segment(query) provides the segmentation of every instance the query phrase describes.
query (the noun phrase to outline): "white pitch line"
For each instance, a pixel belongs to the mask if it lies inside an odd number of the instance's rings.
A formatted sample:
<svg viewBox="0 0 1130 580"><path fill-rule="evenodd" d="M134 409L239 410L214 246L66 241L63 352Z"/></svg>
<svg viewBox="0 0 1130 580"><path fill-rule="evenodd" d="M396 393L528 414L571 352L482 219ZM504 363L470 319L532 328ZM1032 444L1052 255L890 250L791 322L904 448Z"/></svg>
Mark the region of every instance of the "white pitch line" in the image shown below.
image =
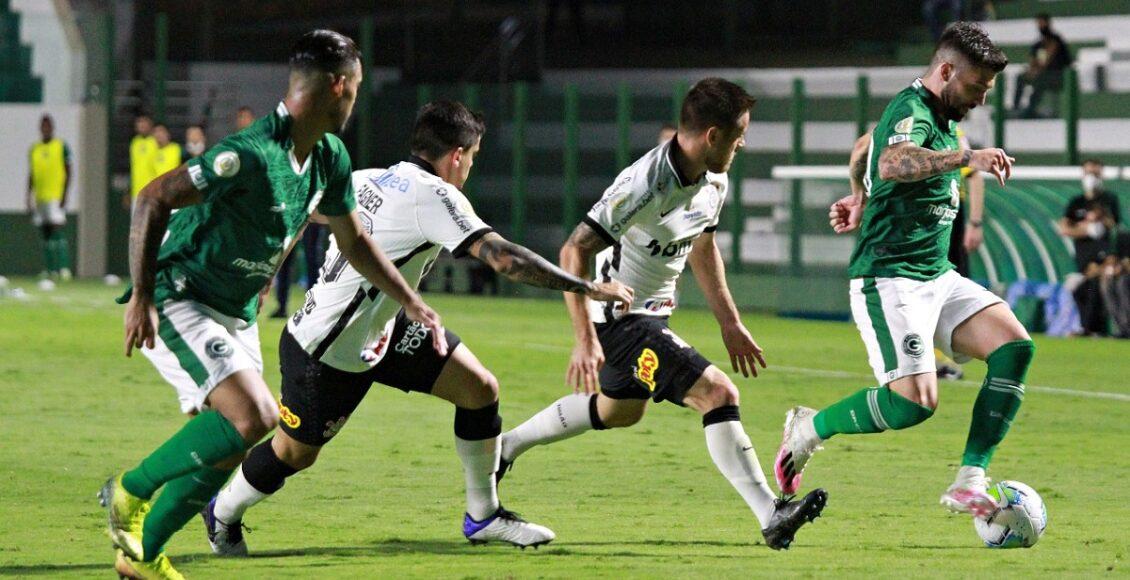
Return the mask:
<svg viewBox="0 0 1130 580"><path fill-rule="evenodd" d="M1087 391L1056 387L1033 385L1026 385L1027 390L1068 396L1130 402L1130 394L1095 391ZM871 374L846 371L841 371L782 365L770 365L767 370L795 374L799 374L837 378L874 378ZM546 352L570 352L572 348L558 345L539 343L522 343L523 347ZM975 381L959 380L943 383L972 388L980 388L981 384ZM738 372L728 374L737 376Z"/></svg>

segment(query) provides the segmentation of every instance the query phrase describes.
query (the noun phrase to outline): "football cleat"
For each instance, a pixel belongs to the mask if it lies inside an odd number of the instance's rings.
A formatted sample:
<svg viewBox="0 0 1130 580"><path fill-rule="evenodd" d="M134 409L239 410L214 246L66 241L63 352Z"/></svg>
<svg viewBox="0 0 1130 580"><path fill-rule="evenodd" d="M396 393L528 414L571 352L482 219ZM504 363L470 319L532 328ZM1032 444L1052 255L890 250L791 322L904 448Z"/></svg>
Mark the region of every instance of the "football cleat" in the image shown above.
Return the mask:
<svg viewBox="0 0 1130 580"><path fill-rule="evenodd" d="M774 512L771 517L769 525L761 531L768 546L775 550L789 549L797 531L804 525L819 517L827 502L827 492L822 489L815 489L800 500L774 499Z"/></svg>
<svg viewBox="0 0 1130 580"><path fill-rule="evenodd" d="M793 495L799 489L804 468L814 452L822 449L819 439L812 430L811 425L812 417L818 412L814 409L798 406L790 410L786 416L782 444L777 454L774 465L775 478L781 492L786 495ZM805 423L809 424L806 430L811 432L806 435Z"/></svg>
<svg viewBox="0 0 1130 580"><path fill-rule="evenodd" d="M175 569L166 555L162 553L152 561L142 561L131 558L123 551L118 549L114 568L121 579L147 580L184 580L184 576Z"/></svg>
<svg viewBox="0 0 1130 580"><path fill-rule="evenodd" d="M967 513L979 518L985 519L991 516L998 510L999 506L987 492L989 481L983 469L964 465L959 471L955 482L941 496L940 503L952 512L961 513Z"/></svg>
<svg viewBox="0 0 1130 580"><path fill-rule="evenodd" d="M144 520L150 508L150 503L129 493L121 484L122 474L109 478L97 495L101 506L107 508L108 516L108 533L116 547L124 551L126 555L135 560L142 560L143 552L142 536Z"/></svg>
<svg viewBox="0 0 1130 580"><path fill-rule="evenodd" d="M200 513L204 521L209 543L214 554L221 557L248 557L248 549L243 536L243 524L239 520L228 525L215 517L214 513L216 498L213 498Z"/></svg>
<svg viewBox="0 0 1130 580"><path fill-rule="evenodd" d="M491 516L481 521L474 520L469 514L465 514L463 532L466 538L473 544L482 544L492 541L503 541L524 549L528 547L537 547L549 543L556 537L553 531L543 526L525 521L516 514L501 507Z"/></svg>

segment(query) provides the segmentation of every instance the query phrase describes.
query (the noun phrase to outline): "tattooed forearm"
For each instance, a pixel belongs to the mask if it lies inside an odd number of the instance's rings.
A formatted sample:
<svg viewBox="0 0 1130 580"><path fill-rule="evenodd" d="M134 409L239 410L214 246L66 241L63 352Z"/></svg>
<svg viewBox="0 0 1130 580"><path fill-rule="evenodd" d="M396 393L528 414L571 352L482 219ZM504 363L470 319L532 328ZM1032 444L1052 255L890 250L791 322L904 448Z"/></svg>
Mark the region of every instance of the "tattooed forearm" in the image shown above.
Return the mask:
<svg viewBox="0 0 1130 580"><path fill-rule="evenodd" d="M513 280L535 286L568 292L586 294L592 290L593 284L569 273L554 265L529 249L506 240L497 235L493 235L478 244L476 255L498 272Z"/></svg>
<svg viewBox="0 0 1130 580"><path fill-rule="evenodd" d="M595 231L587 224L582 221L574 230L566 242L566 245L571 245L587 253L594 254L602 250L608 246L607 242Z"/></svg>
<svg viewBox="0 0 1130 580"><path fill-rule="evenodd" d="M129 260L131 277L135 294L143 298L152 298L154 287L158 251L163 237L167 229L170 213L169 208L151 196L139 195L134 206L129 239Z"/></svg>
<svg viewBox="0 0 1130 580"><path fill-rule="evenodd" d="M154 288L158 251L167 230L171 209L184 207L200 201L201 195L193 184L185 166L183 165L151 181L138 195L133 208L129 240L129 259L131 278L136 295L151 299Z"/></svg>
<svg viewBox="0 0 1130 580"><path fill-rule="evenodd" d="M961 168L967 164L972 153L968 150L942 151L935 151L909 144L887 147L880 156L879 163L880 178L890 181L903 182L919 181L931 176Z"/></svg>

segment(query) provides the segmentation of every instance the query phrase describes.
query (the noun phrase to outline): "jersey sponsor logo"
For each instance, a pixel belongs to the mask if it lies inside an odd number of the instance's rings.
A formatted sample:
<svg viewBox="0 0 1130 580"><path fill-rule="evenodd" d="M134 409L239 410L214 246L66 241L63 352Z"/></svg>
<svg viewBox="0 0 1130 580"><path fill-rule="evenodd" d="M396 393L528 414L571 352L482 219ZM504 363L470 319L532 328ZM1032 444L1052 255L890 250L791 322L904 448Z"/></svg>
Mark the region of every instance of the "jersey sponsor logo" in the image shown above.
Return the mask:
<svg viewBox="0 0 1130 580"><path fill-rule="evenodd" d="M681 256L689 252L693 245L694 241L696 237L687 238L683 240L676 240L663 245L658 240L652 239L646 247L650 250L650 255L653 257L661 255L664 257L670 257Z"/></svg>
<svg viewBox="0 0 1130 580"><path fill-rule="evenodd" d="M206 354L211 358L216 360L230 357L233 353L233 348L224 338L218 337L213 337L206 342L205 347Z"/></svg>
<svg viewBox="0 0 1130 580"><path fill-rule="evenodd" d="M213 161L213 171L217 176L227 178L235 176L239 171L241 166L239 155L232 151L225 151L218 154Z"/></svg>
<svg viewBox="0 0 1130 580"><path fill-rule="evenodd" d="M375 213L379 207L383 206L383 198L379 195L378 191L366 183L362 184L361 188L357 191L357 203L369 211Z"/></svg>
<svg viewBox="0 0 1130 580"><path fill-rule="evenodd" d="M361 212L359 214L361 222L366 233L372 236L374 231L374 226L372 218L368 214ZM378 207L381 204L377 203Z"/></svg>
<svg viewBox="0 0 1130 580"><path fill-rule="evenodd" d="M705 212L701 210L696 210L696 211L684 213L683 218L690 220L698 218L705 217Z"/></svg>
<svg viewBox="0 0 1130 580"><path fill-rule="evenodd" d="M905 336L902 342L902 348L905 354L912 357L917 358L923 355L925 351L922 338L917 334L912 333Z"/></svg>
<svg viewBox="0 0 1130 580"><path fill-rule="evenodd" d="M410 186L410 180L405 177L400 177L390 170L386 170L385 172L374 178L370 176L369 181L380 188L395 190L402 192L407 192Z"/></svg>
<svg viewBox="0 0 1130 580"><path fill-rule="evenodd" d="M237 258L232 261L232 265L248 272L248 277L257 276L271 277L274 273L274 265L270 261L262 262L257 262L241 258Z"/></svg>
<svg viewBox="0 0 1130 580"><path fill-rule="evenodd" d="M914 122L914 116L909 116L897 122L894 128L894 132L902 134L908 134L912 131Z"/></svg>
<svg viewBox="0 0 1130 580"><path fill-rule="evenodd" d="M667 298L669 299L649 299L644 302L644 309L653 312L658 312L668 308L673 309L677 306L673 299Z"/></svg>
<svg viewBox="0 0 1130 580"><path fill-rule="evenodd" d="M656 375L659 368L659 360L655 352L649 348L644 348L638 358L636 368L635 377L647 386L650 391L654 392L656 385Z"/></svg>
<svg viewBox="0 0 1130 580"><path fill-rule="evenodd" d="M285 405L280 400L279 405L279 413L280 419L284 424L292 429L295 429L299 427L301 423L300 417L294 413Z"/></svg>
<svg viewBox="0 0 1130 580"><path fill-rule="evenodd" d="M646 195L640 199L638 204L627 212L615 222L611 226L611 232L617 232L630 221L632 217L651 202L654 198L655 194L649 190Z"/></svg>
<svg viewBox="0 0 1130 580"><path fill-rule="evenodd" d="M471 224L465 212L456 203L452 201L445 188L440 188L436 190L436 195L440 196L443 204L449 216L462 233L469 233L471 229Z"/></svg>
<svg viewBox="0 0 1130 580"><path fill-rule="evenodd" d="M349 415L340 417L337 421L326 421L326 428L322 434L325 439L329 439L337 435L349 419Z"/></svg>
<svg viewBox="0 0 1130 580"><path fill-rule="evenodd" d="M308 291L306 295L306 301L303 307L296 311L292 318L292 322L296 326L301 323L305 316L311 314L316 307L316 301L312 292Z"/></svg>
<svg viewBox="0 0 1130 580"><path fill-rule="evenodd" d="M377 343L363 350L361 354L361 360L367 364L370 364L378 360L388 344L389 338L387 333L381 335L381 336Z"/></svg>
<svg viewBox="0 0 1130 580"><path fill-rule="evenodd" d="M398 353L410 356L414 356L417 350L427 339L429 330L418 322L412 322L406 329L403 336L394 349Z"/></svg>
<svg viewBox="0 0 1130 580"><path fill-rule="evenodd" d="M954 221L957 215L957 209L948 205L936 204L930 204L926 209L928 215L934 216L939 218L939 224L946 225Z"/></svg>

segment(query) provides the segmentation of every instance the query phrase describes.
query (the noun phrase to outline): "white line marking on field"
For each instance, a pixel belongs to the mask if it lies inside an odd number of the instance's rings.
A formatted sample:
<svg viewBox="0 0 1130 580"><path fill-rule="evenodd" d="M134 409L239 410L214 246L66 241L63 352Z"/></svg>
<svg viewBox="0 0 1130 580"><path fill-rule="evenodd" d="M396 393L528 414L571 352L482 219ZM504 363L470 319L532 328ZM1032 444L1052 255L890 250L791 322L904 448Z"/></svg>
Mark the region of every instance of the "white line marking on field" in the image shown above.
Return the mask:
<svg viewBox="0 0 1130 580"><path fill-rule="evenodd" d="M1130 402L1130 394L1095 391L1087 391L1056 387L1032 385L1026 385L1026 388L1032 391L1069 396L1119 401ZM771 364L767 370L795 374L830 377L835 378L873 378L872 374L864 373L810 368ZM541 343L523 343L523 347L546 352L571 352L571 347ZM974 381L960 380L958 381L948 381L943 383L972 388L980 388L981 384ZM730 375L739 376L739 373L731 373Z"/></svg>

